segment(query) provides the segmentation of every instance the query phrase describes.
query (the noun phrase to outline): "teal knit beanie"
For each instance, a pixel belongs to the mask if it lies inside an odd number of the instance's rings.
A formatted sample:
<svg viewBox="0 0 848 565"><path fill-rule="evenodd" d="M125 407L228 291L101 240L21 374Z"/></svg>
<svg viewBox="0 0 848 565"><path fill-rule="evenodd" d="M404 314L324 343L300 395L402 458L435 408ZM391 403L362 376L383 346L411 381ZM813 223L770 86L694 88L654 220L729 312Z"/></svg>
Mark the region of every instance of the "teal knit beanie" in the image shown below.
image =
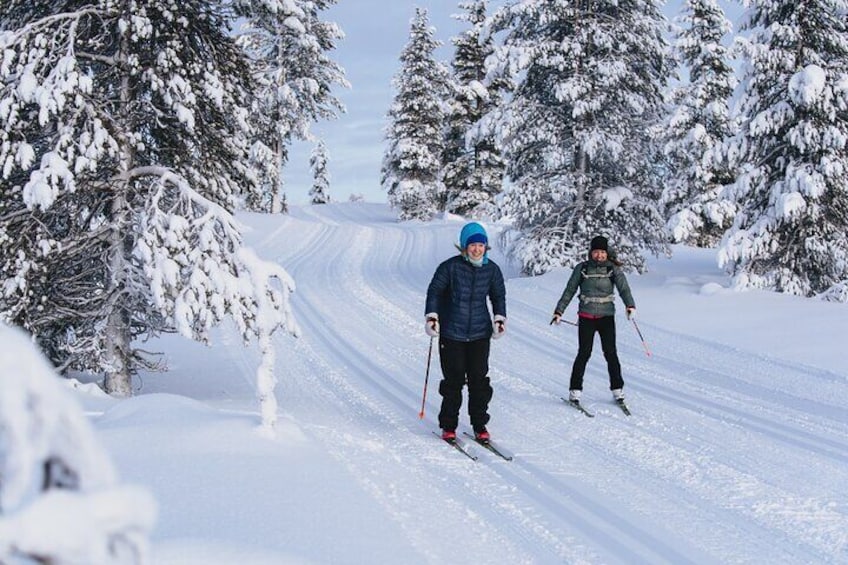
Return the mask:
<svg viewBox="0 0 848 565"><path fill-rule="evenodd" d="M472 243L481 243L488 246L488 237L485 228L477 222L470 222L463 227L460 234L460 246L462 250L467 249L468 245Z"/></svg>

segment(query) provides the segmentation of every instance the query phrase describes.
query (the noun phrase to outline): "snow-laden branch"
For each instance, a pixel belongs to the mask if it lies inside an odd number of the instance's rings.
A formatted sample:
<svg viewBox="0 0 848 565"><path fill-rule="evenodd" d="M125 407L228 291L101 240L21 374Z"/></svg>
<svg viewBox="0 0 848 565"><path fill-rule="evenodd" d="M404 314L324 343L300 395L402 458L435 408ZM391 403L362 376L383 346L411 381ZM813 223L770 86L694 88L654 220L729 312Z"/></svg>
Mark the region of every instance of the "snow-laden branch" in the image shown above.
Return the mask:
<svg viewBox="0 0 848 565"><path fill-rule="evenodd" d="M263 424L268 429L273 428L277 410L274 392L276 381L273 373L275 354L271 336L279 328L297 336L299 330L289 305L289 296L295 289L295 282L281 266L259 258L242 244L240 231L235 219L227 210L199 194L183 179L169 170L157 167L138 167L128 173L133 177L155 174L148 206L145 211L137 252L150 283L152 298L158 309L182 336L206 342L210 329L228 316L234 320L244 339L258 338L263 360L257 375L257 388Z"/></svg>
<svg viewBox="0 0 848 565"><path fill-rule="evenodd" d="M157 167L139 167L130 171L130 176L155 175L143 221L138 254L151 281L154 302L171 320L182 335L205 341L210 328L229 314L233 317L245 338L265 332L273 332L278 326L297 334L296 325L286 305L288 295L294 291L294 280L280 267L257 259L243 250L239 225L227 210L193 190L186 181L171 171ZM278 287L272 286L271 280L281 281Z"/></svg>
<svg viewBox="0 0 848 565"><path fill-rule="evenodd" d="M103 16L109 13L107 9L101 6L91 6L74 11L48 15L14 30L4 30L0 35L0 50L4 50L15 43L23 41L29 36L47 31L54 36L55 27L56 23L64 21L77 22L83 17L91 15Z"/></svg>

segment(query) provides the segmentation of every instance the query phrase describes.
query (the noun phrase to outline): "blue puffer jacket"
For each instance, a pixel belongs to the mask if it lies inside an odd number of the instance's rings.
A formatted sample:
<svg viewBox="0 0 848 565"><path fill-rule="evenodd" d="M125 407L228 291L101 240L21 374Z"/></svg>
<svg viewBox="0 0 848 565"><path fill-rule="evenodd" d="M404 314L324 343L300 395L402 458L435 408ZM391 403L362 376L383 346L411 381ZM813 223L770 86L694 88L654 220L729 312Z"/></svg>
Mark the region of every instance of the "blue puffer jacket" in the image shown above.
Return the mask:
<svg viewBox="0 0 848 565"><path fill-rule="evenodd" d="M471 341L492 337L492 315L500 315L506 317L506 293L503 275L497 264L489 260L479 267L475 267L461 256L455 256L439 265L427 290L425 315L434 312L439 314L440 336L457 341ZM490 315L486 300L491 300L492 312Z"/></svg>

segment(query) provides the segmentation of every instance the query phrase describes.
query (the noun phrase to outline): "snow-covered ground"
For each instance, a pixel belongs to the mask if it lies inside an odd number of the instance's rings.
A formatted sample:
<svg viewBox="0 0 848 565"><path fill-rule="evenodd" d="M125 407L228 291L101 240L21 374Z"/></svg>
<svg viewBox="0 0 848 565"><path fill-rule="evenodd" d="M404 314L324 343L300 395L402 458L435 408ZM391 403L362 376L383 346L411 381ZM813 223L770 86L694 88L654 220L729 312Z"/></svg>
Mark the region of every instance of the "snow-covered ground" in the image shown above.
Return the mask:
<svg viewBox="0 0 848 565"><path fill-rule="evenodd" d="M482 451L474 462L434 438L439 403L437 351L434 355L424 420L419 419L429 341L423 330L423 296L436 265L451 255L461 223L453 218L428 224L399 224L385 205L358 203L293 208L290 216L243 215L250 243L261 256L281 263L299 285L292 301L303 337L277 336L280 417L278 438L269 439L256 432L260 422L254 384L258 355L242 347L236 330L223 327L210 348L172 336L145 347L165 352L171 371L139 378L135 397L121 402L81 390L77 393L124 481L147 487L157 499L159 515L152 537L153 564L406 563L848 563L848 306L769 293L728 291L728 279L715 265L714 252L677 247L673 259L652 259L649 274L628 276L638 305L639 324L653 355L648 356L619 303L618 342L632 417L626 417L612 403L599 344L587 370L583 401L597 416L586 418L562 402L577 344L573 326L547 324L569 273L565 269L534 278L517 277L496 248L492 254L508 274L508 333L492 346L491 375L495 391L489 428L494 438L516 455L510 463Z"/></svg>

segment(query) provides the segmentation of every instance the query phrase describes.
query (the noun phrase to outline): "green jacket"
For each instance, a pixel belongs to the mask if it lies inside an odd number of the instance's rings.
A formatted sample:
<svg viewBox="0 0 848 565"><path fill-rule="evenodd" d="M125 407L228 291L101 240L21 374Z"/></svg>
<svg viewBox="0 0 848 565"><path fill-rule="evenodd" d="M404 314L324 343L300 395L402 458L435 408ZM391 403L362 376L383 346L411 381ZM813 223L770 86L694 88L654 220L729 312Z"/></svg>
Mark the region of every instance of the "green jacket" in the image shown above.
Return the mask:
<svg viewBox="0 0 848 565"><path fill-rule="evenodd" d="M561 296L554 311L561 315L579 289L580 293L579 300L578 314L583 313L595 316L613 316L615 312L614 301L614 288L616 288L626 307L635 309L635 303L628 283L622 270L610 261L597 262L590 259L579 264L575 267Z"/></svg>

